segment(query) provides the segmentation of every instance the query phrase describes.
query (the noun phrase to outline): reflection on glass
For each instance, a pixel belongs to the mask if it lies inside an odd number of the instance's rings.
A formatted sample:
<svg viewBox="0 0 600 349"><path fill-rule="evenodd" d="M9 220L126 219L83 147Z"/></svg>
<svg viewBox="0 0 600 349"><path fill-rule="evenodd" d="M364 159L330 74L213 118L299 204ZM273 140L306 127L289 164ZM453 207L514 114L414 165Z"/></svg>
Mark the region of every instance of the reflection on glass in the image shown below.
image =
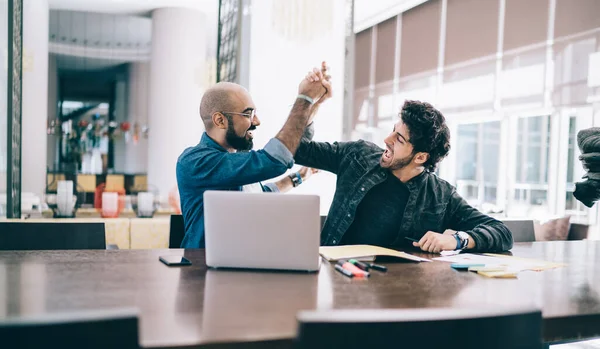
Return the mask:
<svg viewBox="0 0 600 349"><path fill-rule="evenodd" d="M313 310L317 307L318 273L294 273L263 271L255 271L219 270L209 269L206 273L202 318L202 336L205 341L217 342L233 336L242 337L263 336L271 332L273 328L285 328L294 329L296 325L295 313L302 310ZM257 314L257 308L261 315L260 320L249 314Z"/></svg>

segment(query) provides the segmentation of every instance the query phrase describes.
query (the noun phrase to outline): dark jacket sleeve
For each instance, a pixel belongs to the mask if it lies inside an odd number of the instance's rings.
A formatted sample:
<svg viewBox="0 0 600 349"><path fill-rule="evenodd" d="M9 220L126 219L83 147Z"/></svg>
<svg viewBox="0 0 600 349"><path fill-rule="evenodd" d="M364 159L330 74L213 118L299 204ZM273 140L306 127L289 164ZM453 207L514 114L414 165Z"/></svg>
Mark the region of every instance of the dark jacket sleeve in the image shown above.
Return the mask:
<svg viewBox="0 0 600 349"><path fill-rule="evenodd" d="M337 174L341 163L349 144L345 142L338 142L330 143L326 142L302 141L296 152L294 158L296 163L305 166L328 171Z"/></svg>
<svg viewBox="0 0 600 349"><path fill-rule="evenodd" d="M473 251L486 252L502 252L510 250L513 245L513 239L512 234L508 228L501 222L482 213L468 204L455 190L452 195L446 212L450 214L450 229L459 231L463 231L467 233L474 239L475 247Z"/></svg>
<svg viewBox="0 0 600 349"><path fill-rule="evenodd" d="M337 174L342 160L348 150L350 145L356 142L336 142L332 143L324 142L316 142L312 141L314 130L312 124L307 127L301 142L295 154L294 159L297 164L327 171Z"/></svg>

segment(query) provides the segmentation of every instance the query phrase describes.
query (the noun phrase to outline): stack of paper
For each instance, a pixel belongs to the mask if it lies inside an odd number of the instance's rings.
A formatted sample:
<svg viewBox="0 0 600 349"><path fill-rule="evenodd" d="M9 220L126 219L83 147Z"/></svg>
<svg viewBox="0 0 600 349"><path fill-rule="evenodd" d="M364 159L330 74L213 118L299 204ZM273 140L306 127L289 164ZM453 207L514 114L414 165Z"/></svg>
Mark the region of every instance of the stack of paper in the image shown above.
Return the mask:
<svg viewBox="0 0 600 349"><path fill-rule="evenodd" d="M488 277L499 278L516 278L518 273L525 270L536 271L541 271L565 266L565 264L525 258L516 257L498 254L473 254L465 253L463 254L434 258L434 260L456 263L483 265L479 267L471 267L467 270L476 272L480 275Z"/></svg>
<svg viewBox="0 0 600 349"><path fill-rule="evenodd" d="M407 253L381 247L369 245L347 245L343 246L328 246L320 247L319 251L322 257L330 261L336 261L342 259L357 259L363 261L374 261L377 256L395 257L417 262L431 262L431 260L411 255Z"/></svg>

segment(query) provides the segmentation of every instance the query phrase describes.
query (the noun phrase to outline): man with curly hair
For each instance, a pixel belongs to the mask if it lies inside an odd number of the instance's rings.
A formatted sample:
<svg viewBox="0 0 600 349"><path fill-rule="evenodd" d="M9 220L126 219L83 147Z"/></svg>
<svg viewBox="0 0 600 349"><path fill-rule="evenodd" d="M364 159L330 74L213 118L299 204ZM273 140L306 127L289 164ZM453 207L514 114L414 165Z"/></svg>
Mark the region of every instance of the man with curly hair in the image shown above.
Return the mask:
<svg viewBox="0 0 600 349"><path fill-rule="evenodd" d="M481 213L466 202L449 183L439 178L434 172L437 166L450 150L450 133L443 115L429 103L406 100L399 114L400 118L384 141L385 149L366 141L323 143L303 140L295 155L296 163L337 173L336 193L321 235L321 245L368 244L394 248L405 247L410 244L425 251L435 253L446 250L469 250L491 252L505 251L512 248L513 241L512 234L503 223Z"/></svg>

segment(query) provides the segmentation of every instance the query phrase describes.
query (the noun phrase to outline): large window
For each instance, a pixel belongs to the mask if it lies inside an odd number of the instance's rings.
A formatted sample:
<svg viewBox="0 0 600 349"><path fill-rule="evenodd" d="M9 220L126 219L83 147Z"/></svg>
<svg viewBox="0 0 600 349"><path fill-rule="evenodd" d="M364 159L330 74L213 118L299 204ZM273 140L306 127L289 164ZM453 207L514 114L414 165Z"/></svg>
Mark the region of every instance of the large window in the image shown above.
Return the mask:
<svg viewBox="0 0 600 349"><path fill-rule="evenodd" d="M550 116L535 116L531 117L518 118L517 137L516 166L514 192L514 198L515 202L522 203L533 206L537 206L548 207L548 164L550 152Z"/></svg>
<svg viewBox="0 0 600 349"><path fill-rule="evenodd" d="M487 213L543 220L568 215L573 223L596 224L600 211L599 206L589 209L574 198L575 183L582 181L585 173L580 162L576 138L579 130L600 125L600 17L594 16L600 7L600 1L504 0L503 12L496 1L446 1L430 0L401 14L396 18L364 30L356 35L354 132L349 138L371 140L379 144L388 132L404 100L415 99L430 102L445 115L452 134L450 155L441 164L439 176L457 187L457 192L472 205ZM464 13L478 13L474 18L465 19ZM393 55L395 60L393 65L389 60ZM393 67L394 79L389 79Z"/></svg>
<svg viewBox="0 0 600 349"><path fill-rule="evenodd" d="M501 125L500 121L471 124L458 125L457 144L457 154L461 154L457 157L457 189L460 195L474 205L480 207L485 204L496 204L498 196L497 190L500 143L500 135Z"/></svg>

